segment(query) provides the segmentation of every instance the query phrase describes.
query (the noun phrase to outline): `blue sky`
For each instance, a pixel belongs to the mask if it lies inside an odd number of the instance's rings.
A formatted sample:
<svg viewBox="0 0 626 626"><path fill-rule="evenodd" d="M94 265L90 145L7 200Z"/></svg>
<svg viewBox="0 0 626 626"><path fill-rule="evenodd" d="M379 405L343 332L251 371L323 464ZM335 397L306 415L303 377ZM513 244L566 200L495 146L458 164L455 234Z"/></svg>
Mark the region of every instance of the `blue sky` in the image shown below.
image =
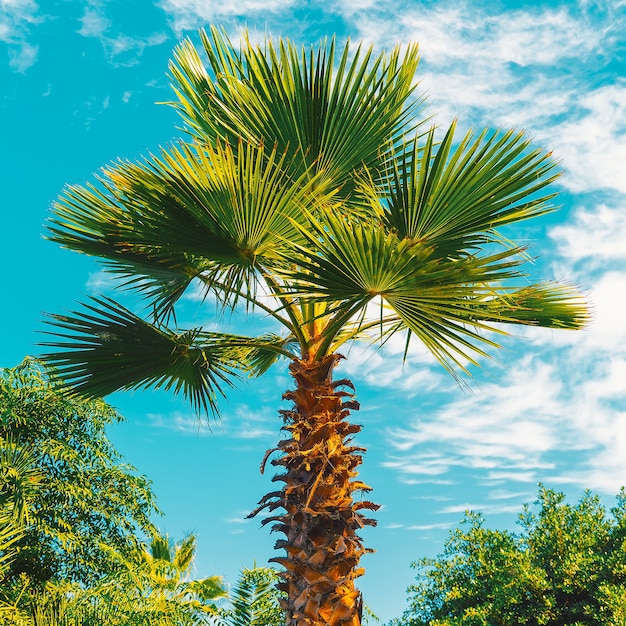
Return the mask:
<svg viewBox="0 0 626 626"><path fill-rule="evenodd" d="M267 32L309 44L331 34L383 48L411 41L419 41L422 59L418 75L436 123L445 125L457 116L461 129L491 127L526 129L536 143L552 150L566 171L558 183L560 212L506 234L532 244L534 278L565 279L581 286L593 305L594 322L587 331L576 333L522 329L468 381L470 390L463 390L424 352L416 347L403 366L401 340L378 351L352 346L341 369L355 383L362 410L353 417L365 426L358 442L369 449L361 473L380 505L379 527L363 533L376 554L364 558L367 573L360 585L369 606L385 620L401 613L412 560L436 553L468 507L486 513L489 525L512 528L524 502L533 502L539 481L565 492L574 501L586 487L601 493L609 505L626 476L626 1L543 2L339 0L298 2L294 0L176 0L144 1L0 0L0 98L2 207L0 236L3 273L1 366L13 366L35 352L44 311L59 312L73 307L88 294L111 293L111 283L95 262L43 240L43 226L51 204L65 184L88 181L93 173L117 157L135 159L180 136L174 111L158 103L171 98L166 71L173 47L185 35L196 41L196 28L212 23L224 26L235 41L245 23L256 38ZM198 573L224 575L233 583L239 568L268 560L276 537L244 517L271 486L270 475L259 476L259 461L278 438L280 397L289 384L284 364L235 390L222 405L223 421L204 429L184 404L158 393L116 394L109 399L129 420L110 433L125 458L152 479L164 515L159 524L175 538L192 529L199 534ZM195 322L215 324L211 310L199 310L190 297L184 311Z"/></svg>

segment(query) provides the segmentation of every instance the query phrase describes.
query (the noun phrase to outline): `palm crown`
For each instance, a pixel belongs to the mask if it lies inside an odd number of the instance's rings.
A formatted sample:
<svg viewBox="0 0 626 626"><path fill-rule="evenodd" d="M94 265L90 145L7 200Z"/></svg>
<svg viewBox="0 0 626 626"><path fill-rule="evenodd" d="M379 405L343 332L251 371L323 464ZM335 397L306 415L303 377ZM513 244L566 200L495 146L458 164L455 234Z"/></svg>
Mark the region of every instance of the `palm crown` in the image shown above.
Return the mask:
<svg viewBox="0 0 626 626"><path fill-rule="evenodd" d="M198 408L216 408L215 396L239 371L262 374L277 356L320 359L354 338L405 331L421 340L446 367L455 368L483 353L483 346L496 345L490 331L502 332L501 322L577 328L586 322L587 313L575 290L565 285L528 283L520 269L524 250L501 237L496 228L551 211L553 194L542 191L558 175L550 155L532 147L520 132L468 134L455 146L453 124L438 143L433 130L421 133L420 101L413 96L417 47L374 58L372 50L352 54L347 44L337 62L334 41L301 53L287 41L258 47L247 41L238 53L223 34L214 29L201 37L211 70L206 71L195 48L187 40L180 45L171 66L178 108L191 138L137 163L119 162L104 169L96 185L69 186L55 206L49 237L70 248L103 258L107 268L147 298L153 318L147 322L111 300L97 299L78 314L52 316L61 336L69 340L53 344L63 349L47 357L57 365L60 376L85 394L104 395L116 389L155 385L182 391ZM279 321L283 334L252 337L166 327L179 297L197 280L227 308L244 303ZM373 301L381 302L375 315L370 314Z"/></svg>
<svg viewBox="0 0 626 626"><path fill-rule="evenodd" d="M589 317L584 303L572 286L529 282L522 270L526 250L502 237L499 228L552 211L553 193L545 189L559 174L550 154L536 148L520 133L489 130L455 139L455 123L437 140L434 129L424 129L421 100L414 95L417 46L378 55L348 45L337 55L334 40L300 52L289 42L253 44L246 38L237 52L222 32L200 33L209 69L189 40L178 46L171 68L176 99L173 103L185 122L188 138L137 163L119 162L105 168L95 184L68 187L56 204L49 228L50 238L71 249L102 258L107 268L146 299L150 315L145 320L109 298L95 298L76 313L52 316L55 351L46 356L65 385L87 395L105 395L117 389L156 386L183 393L199 410L217 410L216 398L241 374L262 375L279 356L288 358L297 389L284 395L295 407L282 413L289 437L278 443L283 489L264 496L258 509L285 510L266 519L287 538L276 543L287 555L276 559L286 569L280 576L288 625L360 625L361 601L352 581L364 571L356 566L365 550L356 531L372 521L359 511L378 508L369 501L354 502L353 493L371 489L354 478L362 449L348 444L359 428L344 420L359 405L338 387L350 381L331 381L341 345L357 339L383 339L400 332L421 342L453 373L476 361L509 323L573 329L583 326ZM225 309L244 308L273 318L281 331L254 337L176 326L176 303L189 286L198 284Z"/></svg>

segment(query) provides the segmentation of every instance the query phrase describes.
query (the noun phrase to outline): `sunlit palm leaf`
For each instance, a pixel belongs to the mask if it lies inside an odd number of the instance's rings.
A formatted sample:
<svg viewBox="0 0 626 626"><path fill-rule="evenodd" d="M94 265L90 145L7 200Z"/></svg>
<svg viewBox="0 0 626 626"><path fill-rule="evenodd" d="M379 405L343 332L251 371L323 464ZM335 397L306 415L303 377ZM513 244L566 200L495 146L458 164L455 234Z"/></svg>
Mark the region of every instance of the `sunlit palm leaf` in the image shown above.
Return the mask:
<svg viewBox="0 0 626 626"><path fill-rule="evenodd" d="M86 312L75 312L68 316L52 314L52 324L61 331L49 333L66 340L45 344L62 350L43 356L44 360L55 366L57 379L84 395L97 397L107 395L119 389L146 388L150 387L172 389L177 393L181 392L198 408L214 410L216 394L222 393L222 384L228 383L235 374L232 366L217 353L195 344L195 333L189 332L177 335L165 329L158 328L137 317L125 308L108 299L93 299L97 307L85 305Z"/></svg>
<svg viewBox="0 0 626 626"><path fill-rule="evenodd" d="M59 382L86 396L104 396L116 390L155 387L182 393L198 409L217 411L216 397L223 394L224 385L232 385L239 372L257 373L267 368L273 359L285 353L283 340L275 335L257 339L221 334L213 334L195 330L178 333L148 323L120 305L107 298L93 298L93 304L84 305L85 310L67 315L51 315L51 323L57 330L48 333L63 340L43 344L59 350L41 357L56 368L56 377Z"/></svg>
<svg viewBox="0 0 626 626"><path fill-rule="evenodd" d="M245 146L240 142L235 146L202 147L182 144L138 164L121 162L104 170L99 186L69 187L55 206L55 214L49 227L50 238L69 248L104 258L110 269L121 277L127 287L135 288L149 299L159 318L170 310L195 277L202 275L204 284L215 284L225 300L224 294L238 293L252 301L255 296L256 266L271 262L285 241L302 240L291 220L300 218L302 204L312 204L312 189L315 185L315 201L323 201L322 186L315 177L304 184L285 175L285 155L279 156L275 149L266 152L262 147Z"/></svg>
<svg viewBox="0 0 626 626"><path fill-rule="evenodd" d="M385 165L386 151L411 125L418 103L410 98L415 86L414 75L418 61L417 46L410 45L402 57L398 47L387 58L382 54L374 58L371 48L363 53L359 48L353 53L347 43L337 60L334 40L322 43L317 50L300 51L290 42L282 40L275 46L271 41L256 47L247 38L242 50L237 53L224 33L212 27L210 35L201 31L202 42L209 61L209 70L205 69L196 49L187 41L177 48L174 61L170 66L179 100L174 105L183 116L192 134L202 141L212 138L225 139L232 143L241 137L250 142L277 143L280 150L289 149L300 158L299 174L313 167L331 177L335 184L350 187L352 172L365 166L374 172Z"/></svg>
<svg viewBox="0 0 626 626"><path fill-rule="evenodd" d="M513 247L481 256L467 255L456 258L438 258L433 252L437 247L400 238L377 225L362 225L347 229L341 215L336 212L326 214L322 224L312 219L307 248L299 248L298 264L300 268L288 272L292 294L301 298L332 303L336 321L329 324L329 330L337 331L361 312L364 316L366 305L379 295L397 317L385 315L385 328L407 329L418 338L447 366L451 364L464 368L463 361L476 362L471 353L486 354L481 346L497 346L485 331L503 332L495 323L538 324L551 327L576 328L587 321L587 313L582 301L570 287L554 285L516 286L510 281L523 277L518 268L523 261L522 249ZM353 328L356 334L364 320L360 322ZM330 338L322 347L331 345Z"/></svg>
<svg viewBox="0 0 626 626"><path fill-rule="evenodd" d="M462 254L481 247L497 238L494 229L554 210L550 203L555 194L542 195L538 193L557 177L556 166L550 155L539 149L531 148L529 140L521 133L512 132L502 133L484 131L477 137L470 131L457 147L453 147L455 124L451 124L440 146L436 145L434 131L429 134L424 145L418 145L418 141L407 145L395 168L395 174L379 211L390 228L396 231L401 238L424 242L434 248L434 254L439 257Z"/></svg>
<svg viewBox="0 0 626 626"><path fill-rule="evenodd" d="M30 521L31 510L40 490L43 479L42 471L37 467L34 458L30 451L14 441L0 437L0 574L1 576L17 554L14 544L23 537Z"/></svg>
<svg viewBox="0 0 626 626"><path fill-rule="evenodd" d="M513 247L482 257L465 256L461 259L441 259L436 256L434 246L428 246L426 242L417 242L399 238L394 232L387 232L379 225L360 224L347 228L340 212L327 212L322 223L312 219L308 232L302 231L308 240L308 247L294 246L300 253L296 257L299 268L282 272L294 282L288 290L300 296L332 301L361 299L364 304L376 296L386 296L392 293L409 293L435 286L439 289L446 284L488 283L518 277L520 273L513 269L523 261L515 257L522 249Z"/></svg>

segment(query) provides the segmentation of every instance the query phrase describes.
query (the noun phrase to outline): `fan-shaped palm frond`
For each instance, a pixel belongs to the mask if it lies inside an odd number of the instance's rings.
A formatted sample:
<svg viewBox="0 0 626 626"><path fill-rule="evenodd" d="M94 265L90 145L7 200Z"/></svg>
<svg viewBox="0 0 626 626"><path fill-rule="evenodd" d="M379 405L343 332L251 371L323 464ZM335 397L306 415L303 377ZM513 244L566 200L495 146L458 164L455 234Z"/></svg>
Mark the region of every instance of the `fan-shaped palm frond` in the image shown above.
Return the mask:
<svg viewBox="0 0 626 626"><path fill-rule="evenodd" d="M418 138L406 145L394 165L394 174L387 185L378 189L370 185L369 198L385 224L402 238L432 246L436 257L464 255L481 250L484 246L501 240L495 229L550 212L556 208L549 203L556 195L553 191L542 196L541 191L558 177L557 165L548 153L533 146L523 133L511 131L505 133L485 130L477 136L470 130L455 147L454 138L456 123L452 123L439 145L433 128L422 146Z"/></svg>
<svg viewBox="0 0 626 626"><path fill-rule="evenodd" d="M43 357L56 368L54 375L61 384L87 396L97 397L106 395L118 389L161 388L183 394L198 409L217 411L216 396L223 395L223 385L231 385L241 372L261 373L280 355L292 356L285 348L285 341L277 335L265 335L257 339L218 333L208 333L198 329L175 333L163 327L153 325L138 317L124 307L107 298L92 298L93 304L84 305L85 310L67 315L52 315L52 325L61 330L47 333L64 340L42 344L65 350L48 354Z"/></svg>
<svg viewBox="0 0 626 626"><path fill-rule="evenodd" d="M239 297L255 301L258 268L273 261L285 242L301 239L291 220L301 221L302 207L323 201L333 191L326 189L319 176L294 179L285 174L286 155L259 147L246 146L239 140L234 148L229 145L206 146L181 144L138 164L121 162L104 170L98 185L70 186L55 206L55 215L50 221L50 238L66 247L103 258L108 269L120 276L126 286L136 289L149 299L157 314L168 313L194 279L200 277L227 301Z"/></svg>
<svg viewBox="0 0 626 626"><path fill-rule="evenodd" d="M417 45L409 45L402 56L399 46L388 56L380 54L374 58L372 47L363 52L359 46L353 53L348 43L336 60L334 40L323 42L318 49L300 51L288 41L255 45L246 38L239 53L223 32L212 26L210 33L201 32L201 40L209 62L209 70L205 68L195 47L187 39L178 47L170 67L178 100L174 105L181 114L193 136L202 142L220 139L233 143L241 137L252 143L277 143L280 150L289 150L299 158L298 173L303 173L313 167L317 171L322 170L347 192L352 186L352 173L363 168L376 173L385 170L388 151L414 123L421 103L419 99L408 100L415 87L414 76L418 61Z"/></svg>
<svg viewBox="0 0 626 626"><path fill-rule="evenodd" d="M376 326L364 317L367 305L376 297L382 298L390 311L381 316L380 331L386 333L405 329L422 341L445 366L464 368L462 361L476 362L471 353L486 355L481 345L498 346L486 331L504 332L499 323L527 324L576 329L588 321L587 307L572 287L550 283L529 285L520 267L525 260L524 248L505 241L494 227L511 224L553 210L549 203L554 194L540 195L541 190L554 179L554 162L541 150L531 150L522 134L483 134L475 141L469 133L456 149L452 146L453 124L437 149L431 132L424 147L419 150L416 142L406 150L385 195L370 194L374 220L347 223L342 204L314 216L309 214L309 226L298 225L307 245L294 244L296 264L281 270L289 295L302 300L328 303L323 315L334 313L318 349L322 353L359 334L364 325L372 329Z"/></svg>

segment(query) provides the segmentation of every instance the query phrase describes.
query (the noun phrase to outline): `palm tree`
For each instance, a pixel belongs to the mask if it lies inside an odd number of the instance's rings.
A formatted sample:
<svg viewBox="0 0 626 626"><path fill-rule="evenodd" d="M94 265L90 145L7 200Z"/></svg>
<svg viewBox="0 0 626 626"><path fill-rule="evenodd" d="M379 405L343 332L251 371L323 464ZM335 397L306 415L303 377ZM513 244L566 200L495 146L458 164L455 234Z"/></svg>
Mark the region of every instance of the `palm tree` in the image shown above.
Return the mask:
<svg viewBox="0 0 626 626"><path fill-rule="evenodd" d="M95 298L78 311L51 317L54 351L44 358L57 367L58 379L78 393L101 397L119 389L164 388L184 395L198 411L217 412L217 399L241 374L261 375L279 358L287 358L295 387L284 395L293 408L281 412L286 435L272 452L283 487L263 497L256 512L269 508L268 524L285 536L275 545L285 553L274 560L284 568L279 588L286 593L287 625L360 625L361 597L353 581L364 572L358 561L366 551L357 531L375 523L363 513L378 506L355 496L371 489L355 477L364 449L351 444L360 427L346 421L357 405L350 380L332 380L344 345L359 339L383 341L395 333L420 341L456 376L495 346L507 323L577 329L589 320L585 304L574 288L562 284L529 282L521 268L528 257L498 229L551 211L554 193L545 189L559 174L550 154L534 147L522 133L487 130L455 140L455 123L437 141L434 129L425 130L421 100L414 94L418 52L415 44L377 55L370 49L345 47L338 53L334 39L301 51L289 41L254 43L245 37L238 51L219 29L199 33L208 66L188 39L179 44L170 67L176 99L171 104L183 117L188 138L136 163L120 161L105 168L94 184L67 187L57 202L49 227L49 238L70 249L96 256L128 287L146 298L147 320L107 297ZM191 285L200 285L204 296L227 311L243 307L247 313L268 316L280 330L254 337L178 327L175 311L178 299Z"/></svg>
<svg viewBox="0 0 626 626"><path fill-rule="evenodd" d="M280 581L277 572L271 568L263 567L255 567L251 569L243 569L235 586L229 594L229 607L219 609L219 615L212 619L215 626L284 626L284 615L280 606L280 594L274 586Z"/></svg>
<svg viewBox="0 0 626 626"><path fill-rule="evenodd" d="M140 591L143 598L149 595L155 599L156 604L173 605L183 607L197 620L204 616L213 615L217 612L213 601L227 595L220 576L212 576L201 579L192 577L192 568L195 560L196 538L194 534L189 534L179 543L173 543L167 535L156 534L148 544L143 544L135 553L131 560L130 569L135 579L141 580Z"/></svg>
<svg viewBox="0 0 626 626"><path fill-rule="evenodd" d="M113 556L119 560L119 567L89 591L85 598L89 606L101 611L113 611L106 620L108 624L132 624L138 626L157 624L161 626L178 626L208 624L210 617L216 615L218 610L215 601L227 595L220 576L214 576L198 579L192 576L196 547L196 537L192 534L187 535L180 543L173 543L167 535L154 534L149 543L143 543L126 558L117 552Z"/></svg>

